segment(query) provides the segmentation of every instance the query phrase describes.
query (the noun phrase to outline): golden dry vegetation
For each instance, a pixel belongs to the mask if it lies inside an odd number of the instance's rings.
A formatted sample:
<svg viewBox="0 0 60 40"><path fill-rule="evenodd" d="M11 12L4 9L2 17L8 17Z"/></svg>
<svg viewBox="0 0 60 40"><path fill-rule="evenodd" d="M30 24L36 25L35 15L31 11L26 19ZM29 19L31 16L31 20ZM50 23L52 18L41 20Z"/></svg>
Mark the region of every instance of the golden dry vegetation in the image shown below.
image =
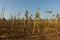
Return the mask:
<svg viewBox="0 0 60 40"><path fill-rule="evenodd" d="M57 19L41 19L39 16L38 12L36 12L35 19L32 19L32 14L28 19L28 12L27 10L25 15L26 19L22 18L24 19L16 19L16 18L15 16L13 19L11 15L11 20L6 20L5 18L1 19L0 20L0 40L60 40L60 19L59 18Z"/></svg>

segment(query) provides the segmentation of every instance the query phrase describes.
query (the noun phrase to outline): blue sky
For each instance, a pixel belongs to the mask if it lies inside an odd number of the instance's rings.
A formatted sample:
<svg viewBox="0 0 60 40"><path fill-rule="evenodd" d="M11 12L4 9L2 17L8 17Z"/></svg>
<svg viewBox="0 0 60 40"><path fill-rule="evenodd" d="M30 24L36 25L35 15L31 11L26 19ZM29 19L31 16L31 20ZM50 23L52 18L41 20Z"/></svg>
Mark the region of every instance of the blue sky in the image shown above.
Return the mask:
<svg viewBox="0 0 60 40"><path fill-rule="evenodd" d="M46 10L52 10L54 15L55 14L58 13L56 12L60 13L60 0L0 0L0 11L1 13L1 9L5 6L6 6L5 12L4 13L6 18L9 18L11 12L12 15L17 15L18 12L22 13L21 14L21 18L24 17L24 14L27 9L29 11L29 15L32 14L34 15L32 16L34 16L36 11L39 6L41 8L39 10L41 18L45 18L46 14L46 12L45 14ZM49 15L48 14L48 16L49 16ZM33 18L34 18L35 17L33 17Z"/></svg>

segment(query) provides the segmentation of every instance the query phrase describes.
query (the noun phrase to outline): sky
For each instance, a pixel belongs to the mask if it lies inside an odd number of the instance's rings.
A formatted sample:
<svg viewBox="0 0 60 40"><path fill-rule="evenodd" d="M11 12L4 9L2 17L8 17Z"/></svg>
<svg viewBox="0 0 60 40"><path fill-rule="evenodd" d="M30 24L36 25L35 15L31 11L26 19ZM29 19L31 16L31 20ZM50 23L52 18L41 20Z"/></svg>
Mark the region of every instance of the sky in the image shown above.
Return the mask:
<svg viewBox="0 0 60 40"><path fill-rule="evenodd" d="M15 15L17 16L19 11L21 16L19 17L23 18L24 16L25 11L28 10L30 16L30 14L33 14L33 18L34 18L37 8L40 7L39 12L41 18L45 18L46 16L46 11L49 10L53 11L53 13L51 14L56 14L57 12L60 13L60 0L0 0L0 14L3 7L6 7L4 13L5 18L8 19L10 16L10 14ZM52 16L49 14L48 13L48 18L50 18Z"/></svg>

